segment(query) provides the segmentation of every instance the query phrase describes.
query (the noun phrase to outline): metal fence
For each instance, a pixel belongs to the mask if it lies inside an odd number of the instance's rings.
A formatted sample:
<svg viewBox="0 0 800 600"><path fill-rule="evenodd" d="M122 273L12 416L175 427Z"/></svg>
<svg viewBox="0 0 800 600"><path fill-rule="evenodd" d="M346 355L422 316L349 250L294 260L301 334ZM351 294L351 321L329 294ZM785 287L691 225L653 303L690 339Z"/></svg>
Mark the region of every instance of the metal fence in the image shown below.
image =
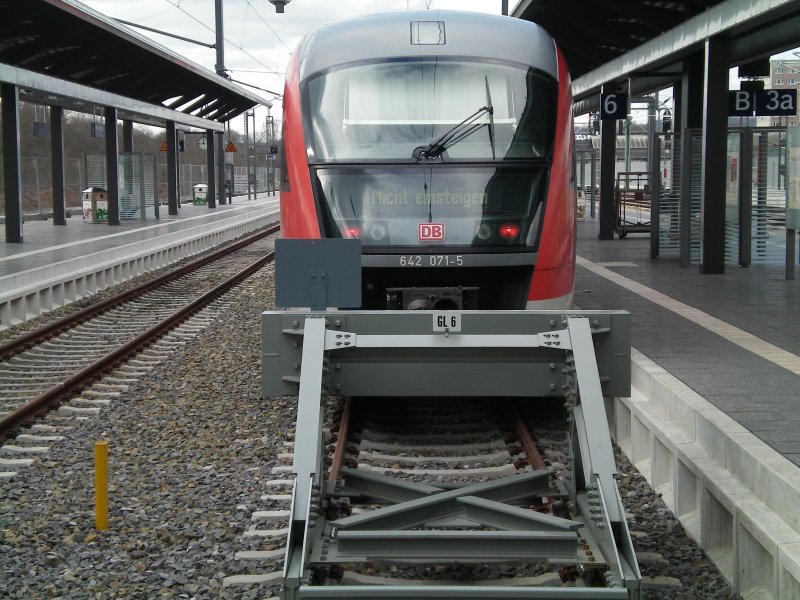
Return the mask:
<svg viewBox="0 0 800 600"><path fill-rule="evenodd" d="M786 216L787 212L786 155L786 128L731 128L728 133L726 160L725 219L725 260L728 265L780 264L786 261ZM660 173L657 220L658 256L679 258L684 266L699 264L701 260L702 186L702 132L698 129L689 129L682 132L658 134L658 163L653 171ZM599 185L599 149L576 150L576 178L579 189L579 214L589 216L591 191ZM632 170L650 171L645 161L631 161ZM615 169L618 174L623 167L622 161L617 160Z"/></svg>
<svg viewBox="0 0 800 600"><path fill-rule="evenodd" d="M159 182L156 165L156 158L155 154L131 153L119 154L119 176L120 218L124 220L129 219L140 219L159 216L159 205L156 191L159 186ZM107 189L106 158L104 154L85 156L85 188L92 187L99 187Z"/></svg>
<svg viewBox="0 0 800 600"><path fill-rule="evenodd" d="M725 215L725 260L728 265L781 264L786 260L786 243L785 237L787 202L785 176L785 129L731 129L728 134L726 164ZM680 134L671 134L661 139L662 182L659 209L659 256L681 257L683 264L699 264L702 214L701 198L702 134L700 130L692 129ZM684 136L688 136L688 153L682 154L681 149ZM688 189L688 197L681 201L681 189Z"/></svg>
<svg viewBox="0 0 800 600"><path fill-rule="evenodd" d="M53 195L52 184L51 159L38 157L22 157L20 166L21 174L21 186L23 213L27 218L50 217L53 209L52 200ZM68 210L79 211L81 206L81 192L84 179L83 166L81 159L69 159L64 162L65 192L66 206ZM5 202L0 202L0 214L4 214Z"/></svg>
<svg viewBox="0 0 800 600"><path fill-rule="evenodd" d="M53 212L51 159L40 157L21 157L21 186L23 213L27 218L50 218ZM91 186L105 187L105 155L99 154L64 160L65 194L66 209L74 214L80 214L82 204L81 191ZM207 165L182 164L179 168L179 195L182 203L192 202L194 198L193 186L197 184L207 184ZM167 186L167 165L162 163L157 165L156 188L146 190L147 202L146 217L154 216L154 202L166 203L168 195ZM255 193L275 192L278 175L274 167L254 167L250 183L250 192ZM233 183L232 195L246 195L248 191L247 166L226 165L226 180ZM120 171L124 180L127 170L138 183L138 175L134 175L135 165L126 163L126 155L120 154ZM0 215L4 215L5 203L0 201ZM133 185L131 177L128 184L122 181L122 185ZM147 170L151 165L148 158Z"/></svg>
<svg viewBox="0 0 800 600"><path fill-rule="evenodd" d="M181 203L193 202L194 196L194 186L198 184L208 184L208 172L207 165L201 165L181 164L179 168L179 196ZM266 167L253 167L254 177L250 177L250 193L257 193L274 192L276 188L274 182L276 177L273 170ZM247 167L226 164L226 185L232 184L231 194L236 195L246 195L248 191L248 180ZM167 169L167 164L159 164L159 193L163 203L168 196Z"/></svg>

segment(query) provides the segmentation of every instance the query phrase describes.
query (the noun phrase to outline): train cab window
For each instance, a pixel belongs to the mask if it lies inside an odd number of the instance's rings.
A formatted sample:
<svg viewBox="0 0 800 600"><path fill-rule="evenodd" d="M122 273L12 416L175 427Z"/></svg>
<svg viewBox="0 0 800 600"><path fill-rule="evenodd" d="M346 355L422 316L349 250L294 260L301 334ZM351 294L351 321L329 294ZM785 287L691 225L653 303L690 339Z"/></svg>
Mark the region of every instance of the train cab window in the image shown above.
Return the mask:
<svg viewBox="0 0 800 600"><path fill-rule="evenodd" d="M372 166L360 168L332 166L314 169L315 192L322 208L322 225L327 237L360 237L364 252L384 250L388 247L437 246L457 247L478 252L498 248L526 251L535 250L546 182L546 170L501 166L424 166L406 166L388 167Z"/></svg>
<svg viewBox="0 0 800 600"><path fill-rule="evenodd" d="M533 160L548 160L552 145L556 90L556 81L529 68L511 65L440 58L424 58L373 63L348 66L313 77L304 84L303 96L309 117L305 127L312 150L313 162L344 161L415 161L414 150L450 136L446 145L435 157L443 162L528 159ZM474 120L464 125L473 114Z"/></svg>

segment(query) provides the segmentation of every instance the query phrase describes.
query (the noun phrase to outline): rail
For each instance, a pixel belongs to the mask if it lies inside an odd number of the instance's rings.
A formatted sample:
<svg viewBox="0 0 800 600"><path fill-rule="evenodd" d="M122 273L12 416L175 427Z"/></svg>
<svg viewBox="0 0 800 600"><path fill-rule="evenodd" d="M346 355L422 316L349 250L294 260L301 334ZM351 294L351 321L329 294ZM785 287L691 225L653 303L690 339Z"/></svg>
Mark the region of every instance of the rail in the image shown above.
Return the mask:
<svg viewBox="0 0 800 600"><path fill-rule="evenodd" d="M274 259L274 252L270 252L212 289L168 316L131 340L80 369L23 404L0 419L0 437L5 435L58 403L64 396L78 390L129 357L135 354L191 316ZM114 307L131 300L176 278L214 262L277 231L279 227L275 226L147 282L13 340L0 349L0 360L4 360L108 311Z"/></svg>
<svg viewBox="0 0 800 600"><path fill-rule="evenodd" d="M641 579L614 477L616 471L602 396L624 396L630 393L629 317L623 312L482 312L444 313L450 326L437 331L437 313L426 311L336 312L330 313L268 312L262 315L262 391L265 396L299 395L293 470L294 478L282 596L288 600L307 598L567 598L638 598ZM335 502L324 473L321 396L329 394L349 396L473 397L563 398L571 416L569 475L556 484L549 469L446 489L336 466L351 490L381 490L381 496L397 502L360 514L327 520L325 507ZM367 560L468 561L489 557L574 564L590 581L602 581L605 587L578 587L472 586L318 585L321 573L344 563ZM569 498L568 518L545 515L517 506L552 495ZM424 523L456 517L478 522L477 530L419 529ZM581 552L582 539L596 550L590 557ZM340 429L337 448L346 444Z"/></svg>

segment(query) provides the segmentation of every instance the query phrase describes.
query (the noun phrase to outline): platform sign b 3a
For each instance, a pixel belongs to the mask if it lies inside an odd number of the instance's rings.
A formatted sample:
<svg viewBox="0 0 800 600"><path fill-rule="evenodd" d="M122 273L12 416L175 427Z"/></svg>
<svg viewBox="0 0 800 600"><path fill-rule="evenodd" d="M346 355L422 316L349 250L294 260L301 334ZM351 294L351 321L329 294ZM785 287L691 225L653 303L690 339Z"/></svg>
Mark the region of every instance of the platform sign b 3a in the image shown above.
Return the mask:
<svg viewBox="0 0 800 600"><path fill-rule="evenodd" d="M753 116L793 116L797 114L798 107L797 102L797 89L771 89L756 91L738 90L728 91L728 115L742 117Z"/></svg>
<svg viewBox="0 0 800 600"><path fill-rule="evenodd" d="M786 175L787 203L786 228L796 230L800 229L800 127L789 127L787 130L787 154Z"/></svg>

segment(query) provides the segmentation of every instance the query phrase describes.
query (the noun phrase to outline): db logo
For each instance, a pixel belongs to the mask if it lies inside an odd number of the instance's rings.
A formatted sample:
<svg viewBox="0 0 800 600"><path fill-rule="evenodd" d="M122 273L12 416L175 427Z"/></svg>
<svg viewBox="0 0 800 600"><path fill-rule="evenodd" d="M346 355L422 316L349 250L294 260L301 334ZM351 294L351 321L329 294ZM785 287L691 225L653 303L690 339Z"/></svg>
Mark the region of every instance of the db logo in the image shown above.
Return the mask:
<svg viewBox="0 0 800 600"><path fill-rule="evenodd" d="M418 226L418 239L421 241L443 241L445 238L445 225L442 223L420 223Z"/></svg>

